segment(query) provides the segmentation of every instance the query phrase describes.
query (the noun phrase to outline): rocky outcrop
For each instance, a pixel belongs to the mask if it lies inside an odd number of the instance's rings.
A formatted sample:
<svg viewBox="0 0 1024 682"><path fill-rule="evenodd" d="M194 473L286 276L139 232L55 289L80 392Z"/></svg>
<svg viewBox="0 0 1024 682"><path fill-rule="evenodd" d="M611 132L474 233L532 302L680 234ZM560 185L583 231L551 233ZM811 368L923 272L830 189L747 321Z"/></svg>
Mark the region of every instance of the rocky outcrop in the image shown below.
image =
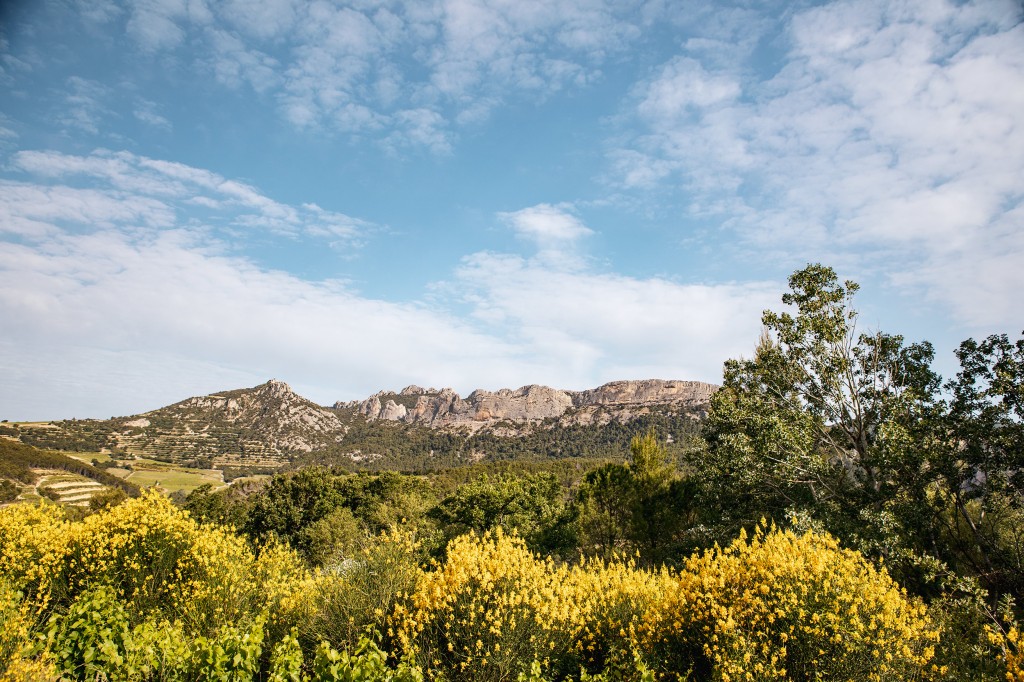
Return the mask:
<svg viewBox="0 0 1024 682"><path fill-rule="evenodd" d="M241 465L277 465L295 455L323 448L342 439L346 428L336 414L298 395L284 382L273 380L253 388L190 398L170 406L120 421L121 432L117 438L119 447L131 453L173 460L212 458L217 462Z"/></svg>
<svg viewBox="0 0 1024 682"><path fill-rule="evenodd" d="M707 403L718 388L715 384L688 381L641 380L635 381L617 381L608 383L594 389L574 393L574 405L581 407L596 405L615 406L622 405L669 404L698 405Z"/></svg>
<svg viewBox="0 0 1024 682"><path fill-rule="evenodd" d="M524 386L518 389L501 389L496 391L476 390L463 399L451 388L438 389L409 386L397 393L381 392L361 401L334 404L336 408L350 409L372 420L387 420L435 427L468 427L473 430L507 421L519 424L567 418L576 423L591 423L598 412L604 414L620 411L627 418L634 416L641 410L656 405L670 405L682 408L698 408L705 406L718 386L700 382L652 380L610 382L600 387L584 391L565 391L537 385Z"/></svg>

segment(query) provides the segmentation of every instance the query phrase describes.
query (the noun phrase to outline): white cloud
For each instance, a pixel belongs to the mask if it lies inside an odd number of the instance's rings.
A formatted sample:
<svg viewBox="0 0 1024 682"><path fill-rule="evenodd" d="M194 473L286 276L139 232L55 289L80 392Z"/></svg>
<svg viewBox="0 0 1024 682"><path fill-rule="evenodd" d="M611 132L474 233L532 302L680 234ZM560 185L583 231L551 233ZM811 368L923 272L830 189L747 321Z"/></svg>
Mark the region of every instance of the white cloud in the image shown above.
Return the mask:
<svg viewBox="0 0 1024 682"><path fill-rule="evenodd" d="M466 257L455 278L474 315L532 356L544 359L549 373L562 378L562 383L579 388L621 378L666 377L720 381L722 361L748 352L756 342L761 311L778 301L778 287L763 283L711 285L683 284L660 278L639 279L608 273L558 270L539 260L499 254L481 253Z"/></svg>
<svg viewBox="0 0 1024 682"><path fill-rule="evenodd" d="M481 252L467 257L450 278L404 304L360 296L335 279L311 281L257 264L217 237L210 223L182 208L187 204L229 213L233 222L273 229L298 229L311 238L351 240L363 227L314 204L286 205L270 200L251 187L206 170L122 152L99 151L87 157L25 151L14 156L11 167L51 183L5 181L0 188L0 225L17 236L0 249L0 367L5 379L0 408L5 419L105 416L141 411L191 395L281 378L322 403L362 397L387 386L452 385L460 392L535 383L582 389L616 378L659 377L717 380L723 359L750 347L756 338L758 313L774 294L770 285L683 285L662 278L637 279L549 261L544 253L556 243L567 249L590 232L566 205L538 205L503 216L509 225L539 246L533 259Z"/></svg>
<svg viewBox="0 0 1024 682"><path fill-rule="evenodd" d="M122 151L97 150L86 157L47 151L20 151L12 157L11 166L38 178L54 181L91 185L87 187L11 184L21 189L0 201L0 208L12 216L12 226L24 232L46 233L45 225L31 222L50 211L60 211L59 220L73 220L77 214L79 224L109 226L115 221L128 224L135 220L146 226L168 225L171 220L187 220L191 207L203 207L222 212L233 225L264 230L287 236L329 237L333 241L352 245L372 226L364 221L310 204L295 207L277 202L250 185L227 179L215 173L183 164L145 157ZM47 194L52 200L36 206Z"/></svg>
<svg viewBox="0 0 1024 682"><path fill-rule="evenodd" d="M0 180L0 231L35 240L42 239L55 233L60 225L75 224L87 224L102 228L118 225L129 225L153 227L168 227L174 224L175 211L164 202L148 197L133 196L118 192L62 187L51 187Z"/></svg>
<svg viewBox="0 0 1024 682"><path fill-rule="evenodd" d="M562 271L579 270L586 265L579 252L578 241L594 233L573 213L573 206L566 204L555 206L548 204L540 204L513 212L503 212L498 214L498 218L509 226L520 237L532 243L537 248L536 261L544 263L546 267Z"/></svg>
<svg viewBox="0 0 1024 682"><path fill-rule="evenodd" d="M127 24L127 33L146 51L156 51L175 47L184 41L186 31L179 23L189 17L187 0L140 0L132 4L130 17Z"/></svg>
<svg viewBox="0 0 1024 682"><path fill-rule="evenodd" d="M637 108L641 116L653 121L655 125L663 125L687 118L693 110L706 108L735 100L740 94L739 84L731 77L710 74L695 60L688 58L676 58L664 66L660 74L647 85L646 90Z"/></svg>
<svg viewBox="0 0 1024 682"><path fill-rule="evenodd" d="M417 146L446 155L458 126L478 125L500 104L516 94L541 99L564 88L580 87L601 76L601 64L639 39L641 25L650 22L639 1L588 0L577 3L553 3L544 1L436 0L415 3L383 2L347 4L285 0L230 1L208 5L204 0L132 0L124 12L78 6L90 22L125 22L124 30L143 51L157 55L174 52L186 64L232 88L247 87L277 103L282 118L302 129L373 135L389 147Z"/></svg>
<svg viewBox="0 0 1024 682"><path fill-rule="evenodd" d="M113 114L104 103L109 94L108 88L101 83L76 76L72 76L67 79L65 83L66 92L62 106L56 117L58 122L67 129L71 129L95 135L99 132L101 120Z"/></svg>
<svg viewBox="0 0 1024 682"><path fill-rule="evenodd" d="M217 245L192 232L174 230L134 237L122 231L104 230L85 235L60 233L41 246L7 245L0 256L0 315L5 321L2 343L7 346L4 365L32 364L40 346L52 350L56 366L65 366L65 356L82 365L66 376L80 377L71 389L78 404L92 404L92 416L132 412L152 403L151 386L114 382L134 374L152 377L153 384L181 389L188 383L213 390L204 374L207 368L218 367L217 377L225 374L284 378L299 385L329 387L336 395L313 395L322 402L368 394L381 385L403 385L411 380L470 382L469 367L482 365L511 351L499 341L474 332L458 321L415 304L403 305L359 298L333 282L308 283L285 273L262 270L246 260L219 255ZM6 418L28 415L19 407L23 395L43 405L42 393L57 407L66 399L56 391L67 390L67 378L32 374L19 385L6 381L0 408ZM88 379L109 372L107 382L97 386Z"/></svg>
<svg viewBox="0 0 1024 682"><path fill-rule="evenodd" d="M538 205L514 212L499 213L499 217L510 225L517 234L535 241L542 245L552 242L572 242L594 233L569 211L571 207L565 205L555 206L548 204L538 204Z"/></svg>
<svg viewBox="0 0 1024 682"><path fill-rule="evenodd" d="M0 366L8 379L0 396L0 412L5 418L84 417L136 412L199 393L257 383L273 376L287 380L321 402L362 397L382 388L412 383L455 386L460 392L538 382L565 388L586 388L612 379L648 377L718 380L722 359L748 349L756 341L758 312L774 293L767 285L686 286L659 279L641 280L613 275L557 271L519 257L479 253L467 258L449 286L450 295L471 303L474 314L467 319L418 303L399 304L361 297L332 281L310 282L221 253L220 245L195 232L179 229L140 233L106 228L86 235L57 231L42 245L8 245L0 254L0 314L6 322L0 341L4 351ZM25 373L16 368L38 365L46 354L48 371Z"/></svg>
<svg viewBox="0 0 1024 682"><path fill-rule="evenodd" d="M133 111L135 118L142 122L154 127L167 131L171 131L173 127L171 123L168 119L157 112L157 106L154 102L140 98Z"/></svg>
<svg viewBox="0 0 1024 682"><path fill-rule="evenodd" d="M843 0L795 13L788 24L789 50L772 80L760 81L757 74L729 60L675 58L635 91L634 112L646 131L612 153L611 160L625 186L648 187L668 181L680 184L695 216L714 218L737 232L758 258L776 258L782 265L860 256L859 267L889 271L895 284L923 286L965 325L1017 324L1009 311L1024 281L1010 262L1022 259L1020 208L1024 199L1024 128L1018 124L1024 107L1024 27L1019 6L1000 0L963 4L941 1L926 3Z"/></svg>

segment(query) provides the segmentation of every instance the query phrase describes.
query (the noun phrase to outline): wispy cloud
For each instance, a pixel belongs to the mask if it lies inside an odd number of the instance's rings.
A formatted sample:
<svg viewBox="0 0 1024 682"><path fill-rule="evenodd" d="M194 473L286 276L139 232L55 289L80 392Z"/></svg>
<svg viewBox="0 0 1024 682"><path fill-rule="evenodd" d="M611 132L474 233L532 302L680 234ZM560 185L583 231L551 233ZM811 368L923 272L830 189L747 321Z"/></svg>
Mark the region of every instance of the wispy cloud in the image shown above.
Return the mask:
<svg viewBox="0 0 1024 682"><path fill-rule="evenodd" d="M778 300L778 285L759 283L703 285L678 283L662 278L636 278L585 269L565 270L550 267L547 261L504 254L481 253L466 257L455 275L460 291L477 319L549 365L545 372L563 378L563 383L579 387L625 377L685 377L719 382L722 359L747 353L756 341L760 312Z"/></svg>
<svg viewBox="0 0 1024 682"><path fill-rule="evenodd" d="M25 234L46 232L40 218L53 213L63 221L71 220L80 210L78 224L111 225L113 221L128 225L139 219L142 225L161 226L198 217L214 224L224 221L241 228L255 228L286 236L327 237L336 242L355 244L372 226L367 222L311 204L296 206L283 204L266 196L253 186L223 177L213 172L179 163L145 157L122 151L98 150L87 156L72 155L48 151L22 151L13 155L10 166L32 177L55 184L9 183L12 191L0 199L0 209L12 216L10 224ZM194 215L197 208L209 209L218 213Z"/></svg>
<svg viewBox="0 0 1024 682"><path fill-rule="evenodd" d="M536 246L538 253L537 257L553 267L564 269L579 267L582 263L577 252L577 245L580 239L594 233L574 213L571 205L561 205L539 204L513 212L503 212L498 214L499 219L506 223L519 237L527 240Z"/></svg>
<svg viewBox="0 0 1024 682"><path fill-rule="evenodd" d="M553 3L536 0L500 4L485 0L436 0L420 3L389 2L341 6L329 3L270 0L208 4L202 0L142 0L126 4L124 11L97 12L82 6L90 22L105 22L122 29L145 54L177 54L190 67L234 88L248 87L276 102L284 120L302 129L374 136L393 149L412 147L448 154L460 127L484 122L494 108L511 96L541 99L565 88L578 87L600 77L602 64L636 40L646 19L639 3L592 0L581 3Z"/></svg>
<svg viewBox="0 0 1024 682"><path fill-rule="evenodd" d="M57 121L66 129L70 129L96 135L99 131L102 120L113 113L104 103L109 91L107 87L101 83L76 76L68 77L65 86L66 93L60 110L56 117Z"/></svg>
<svg viewBox="0 0 1024 682"><path fill-rule="evenodd" d="M158 113L157 106L154 102L143 99L139 99L134 107L133 114L136 119L153 127L168 131L172 130L173 126L167 118Z"/></svg>
<svg viewBox="0 0 1024 682"><path fill-rule="evenodd" d="M981 327L1006 321L1006 305L1024 285L1024 271L1008 264L1023 257L1019 216L1024 194L1024 128L1018 124L1024 107L1024 27L1019 6L999 0L962 5L942 1L925 5L882 2L837 2L796 13L788 23L788 50L775 77L765 82L733 64L695 58L675 58L635 91L634 112L646 131L613 153L612 160L626 185L647 186L670 181L679 183L688 197L692 215L714 217L737 232L752 249L794 264L811 259L833 259L837 248L860 255L858 269L900 272L890 281L902 285L918 284L965 323ZM962 271L966 262L977 275ZM961 276L951 286L951 272Z"/></svg>

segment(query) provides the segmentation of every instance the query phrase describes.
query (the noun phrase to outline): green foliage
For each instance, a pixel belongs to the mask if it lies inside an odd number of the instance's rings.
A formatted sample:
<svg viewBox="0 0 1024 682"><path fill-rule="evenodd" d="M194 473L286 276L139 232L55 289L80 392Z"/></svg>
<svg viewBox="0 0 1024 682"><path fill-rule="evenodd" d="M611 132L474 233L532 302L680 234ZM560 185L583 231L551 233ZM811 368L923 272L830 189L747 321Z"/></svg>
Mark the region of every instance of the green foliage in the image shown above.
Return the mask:
<svg viewBox="0 0 1024 682"><path fill-rule="evenodd" d="M952 514L947 516L945 529L952 544L969 549L950 559L964 569L986 575L986 585L997 594L1024 596L1024 533L1021 529L1024 522L1024 338L1011 342L1006 335L992 335L980 343L973 340L963 342L957 352L962 368L957 377L946 386L952 393L947 420L949 446L937 466L945 480L944 497Z"/></svg>
<svg viewBox="0 0 1024 682"><path fill-rule="evenodd" d="M632 514L631 499L634 491L631 472L627 466L620 464L608 464L587 473L577 491L576 503L580 511L580 521L582 549L588 553L593 552L607 559L611 558L616 551L622 548L631 528Z"/></svg>
<svg viewBox="0 0 1024 682"><path fill-rule="evenodd" d="M190 492L186 497L182 506L198 521L239 528L245 523L248 511L248 503L244 497L238 495L240 487L236 486L215 493L212 484L203 484Z"/></svg>
<svg viewBox="0 0 1024 682"><path fill-rule="evenodd" d="M725 387L714 396L704 433L706 446L690 453L689 462L707 511L703 520L711 539L725 539L763 516L805 527L824 528L887 566L910 590L929 599L946 628L948 667L973 680L992 675L992 667L984 662L992 647L980 627L996 620L992 612L1001 597L1024 597L1024 426L1024 339L1012 343L1004 334L962 343L957 353L962 371L944 387L930 366L934 353L929 343L905 344L900 336L858 333L852 301L857 285L839 282L832 269L813 264L790 277L791 292L782 297L791 310L764 313L765 332L752 360L730 360L725 365Z"/></svg>
<svg viewBox="0 0 1024 682"><path fill-rule="evenodd" d="M259 671L264 635L263 623L260 618L249 628L232 625L224 625L214 637L198 637L193 644L193 649L190 655L189 677L193 679L209 680L219 682L244 682L252 679Z"/></svg>
<svg viewBox="0 0 1024 682"><path fill-rule="evenodd" d="M349 507L338 507L324 516L301 529L296 536L296 545L303 548L304 555L312 566L335 567L356 554L366 543L367 532Z"/></svg>
<svg viewBox="0 0 1024 682"><path fill-rule="evenodd" d="M76 452L97 452L114 444L114 425L109 422L94 420L73 420L60 421L36 427L32 425L19 425L11 435L16 435L22 442L38 448Z"/></svg>
<svg viewBox="0 0 1024 682"><path fill-rule="evenodd" d="M431 510L430 515L444 527L450 539L471 531L481 533L497 528L518 532L532 549L549 552L574 548L575 544L571 526L572 510L565 504L563 491L555 475L542 473L530 475L490 477L486 475L475 481L461 486L454 492L442 500Z"/></svg>
<svg viewBox="0 0 1024 682"><path fill-rule="evenodd" d="M520 435L506 436L484 431L471 434L463 430L439 430L420 425L378 420L370 421L360 415L342 414L348 427L343 443L310 453L297 459L293 466L300 468L316 464L381 471L395 470L420 473L437 472L448 468L466 465L470 455L483 455L486 461L499 462L512 460L532 462L570 458L621 458L634 436L652 429L673 441L680 452L696 439L700 429L699 414L666 406L653 406L650 412L624 422L613 419L588 425L563 424L551 419L539 424L517 427ZM354 451L381 456L358 464L353 464L347 454Z"/></svg>
<svg viewBox="0 0 1024 682"><path fill-rule="evenodd" d="M428 505L423 496L428 494L423 480L394 473L342 475L323 467L309 467L294 474L275 476L251 501L241 527L247 535L257 541L274 536L286 541L315 566L344 550L362 534L376 534L404 521L411 521L423 516ZM340 509L350 509L351 516L344 514ZM352 522L353 518L358 521L358 528Z"/></svg>
<svg viewBox="0 0 1024 682"><path fill-rule="evenodd" d="M268 682L302 682L303 678L302 669L304 659L302 650L298 640L296 628L293 627L274 647L270 660L270 669L267 678Z"/></svg>
<svg viewBox="0 0 1024 682"><path fill-rule="evenodd" d="M673 558L684 555L690 546L685 536L695 522L695 487L692 481L678 473L665 448L653 431L633 438L630 444L630 459L627 465L609 464L588 472L575 494L583 549L608 559L618 552L638 552L646 564L671 563Z"/></svg>
<svg viewBox="0 0 1024 682"><path fill-rule="evenodd" d="M840 283L832 269L813 264L790 277L791 292L782 298L795 312L764 312L765 332L752 360L728 360L723 389L714 397L705 430L706 447L692 452L690 463L710 503L708 521L725 538L741 527L750 527L763 514L782 521L794 513L808 513L824 521L831 531L857 542L882 546L886 532L885 524L873 525L873 520L899 519L916 552L928 550L922 531L932 525L932 513L922 502L932 496L937 475L934 462L944 446L941 422L943 404L937 395L941 379L930 369L933 351L928 343L904 345L901 336L858 333L852 299L858 288L854 282Z"/></svg>
<svg viewBox="0 0 1024 682"><path fill-rule="evenodd" d="M17 498L21 491L21 487L9 479L2 479L0 482L0 503L13 501Z"/></svg>
<svg viewBox="0 0 1024 682"><path fill-rule="evenodd" d="M326 642L322 642L317 649L313 664L313 677L320 682L422 682L423 677L418 668L406 661L401 662L397 669L393 669L387 665L387 654L378 647L376 643L364 635L359 640L353 652L344 651L339 652L330 647Z"/></svg>
<svg viewBox="0 0 1024 682"><path fill-rule="evenodd" d="M813 264L790 277L791 292L783 296L784 303L795 307L795 314L764 312L765 334L752 360L730 360L725 365L725 387L714 397L705 432L708 447L696 455L692 463L727 522L747 526L764 512L782 518L786 509L814 509L819 514L832 515L834 523L850 523L861 508L921 498L933 476L926 462L930 440L923 432L935 415L939 379L929 367L934 353L928 343L904 345L901 336L858 333L852 299L858 288L854 282L839 283L832 269Z"/></svg>
<svg viewBox="0 0 1024 682"><path fill-rule="evenodd" d="M399 534L385 535L367 541L362 549L353 556L334 566L309 587L306 597L306 613L300 628L301 639L307 643L326 642L332 646L344 649L357 646L361 636L370 630L381 631L385 629L387 617L393 612L396 604L413 591L419 577L419 566L423 558L418 551L418 546L410 536Z"/></svg>
<svg viewBox="0 0 1024 682"><path fill-rule="evenodd" d="M83 592L72 603L67 612L52 619L47 632L47 648L55 657L59 668L65 676L74 679L94 679L101 675L119 678L132 666L129 660L132 647L132 638L126 610L112 589L102 585L91 590Z"/></svg>
<svg viewBox="0 0 1024 682"><path fill-rule="evenodd" d="M136 496L140 493L138 487L107 472L73 458L54 452L50 452L6 438L0 438L0 478L7 478L30 484L36 482L36 477L30 469L55 469L84 476L104 485L122 489L129 495Z"/></svg>

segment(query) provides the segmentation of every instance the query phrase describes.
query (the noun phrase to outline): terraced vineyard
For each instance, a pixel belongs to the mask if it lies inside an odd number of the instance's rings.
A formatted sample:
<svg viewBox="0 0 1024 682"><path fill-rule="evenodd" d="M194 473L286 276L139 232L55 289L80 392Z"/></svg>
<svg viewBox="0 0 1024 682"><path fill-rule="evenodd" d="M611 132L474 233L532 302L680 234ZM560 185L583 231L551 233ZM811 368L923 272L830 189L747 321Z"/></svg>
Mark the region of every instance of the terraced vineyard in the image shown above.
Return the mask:
<svg viewBox="0 0 1024 682"><path fill-rule="evenodd" d="M44 495L63 505L80 506L87 507L93 496L102 491L110 489L108 487L86 477L55 470L50 471L42 470L38 472L39 478L35 485L36 495ZM25 499L24 491L21 499Z"/></svg>

